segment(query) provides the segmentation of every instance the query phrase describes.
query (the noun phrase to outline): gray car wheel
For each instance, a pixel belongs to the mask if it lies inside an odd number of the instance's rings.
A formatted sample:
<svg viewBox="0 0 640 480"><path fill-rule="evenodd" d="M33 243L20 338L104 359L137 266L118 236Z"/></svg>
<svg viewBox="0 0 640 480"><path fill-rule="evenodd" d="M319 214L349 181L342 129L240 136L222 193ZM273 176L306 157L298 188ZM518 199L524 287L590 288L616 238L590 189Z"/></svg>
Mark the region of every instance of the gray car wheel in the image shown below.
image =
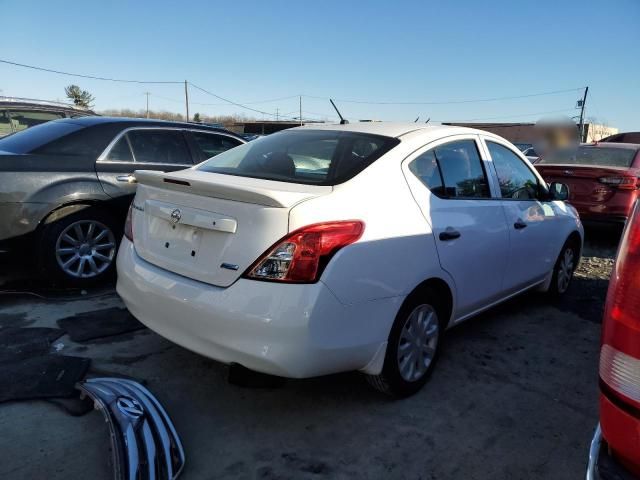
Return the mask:
<svg viewBox="0 0 640 480"><path fill-rule="evenodd" d="M441 347L444 330L446 310L432 290L425 288L409 296L398 313L390 332L382 372L378 375L368 375L367 380L373 387L382 392L395 397L406 397L419 391L427 381L435 365Z"/></svg>
<svg viewBox="0 0 640 480"><path fill-rule="evenodd" d="M115 260L116 248L116 242L115 235L109 227L96 220L79 220L66 227L57 238L55 249L56 261L63 272L73 278L93 278L105 272Z"/></svg>
<svg viewBox="0 0 640 480"><path fill-rule="evenodd" d="M555 264L552 278L549 290L551 294L557 297L564 295L568 290L575 271L578 265L579 257L579 251L578 244L570 239L564 245Z"/></svg>
<svg viewBox="0 0 640 480"><path fill-rule="evenodd" d="M122 233L118 225L123 222L116 222L107 211L96 206L86 206L78 210L71 210L52 217L51 221L45 222L38 238L39 263L49 283L57 284L61 283L73 286L89 286L100 282L110 276L114 270L117 250Z"/></svg>

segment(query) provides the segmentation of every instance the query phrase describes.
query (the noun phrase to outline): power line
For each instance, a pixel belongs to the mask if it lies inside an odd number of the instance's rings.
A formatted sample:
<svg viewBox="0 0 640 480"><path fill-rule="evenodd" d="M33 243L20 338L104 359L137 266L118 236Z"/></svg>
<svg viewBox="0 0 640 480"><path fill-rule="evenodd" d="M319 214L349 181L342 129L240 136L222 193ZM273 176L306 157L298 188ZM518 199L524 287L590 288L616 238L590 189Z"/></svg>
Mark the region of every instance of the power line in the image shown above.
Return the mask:
<svg viewBox="0 0 640 480"><path fill-rule="evenodd" d="M338 99L338 102L374 105L444 105L489 102L535 97L579 91L586 87L526 94L522 95L474 99L438 101L404 101L400 102L394 101L376 101L345 99ZM224 102L223 104L211 103L190 102L197 105L210 106L232 105L260 114L275 117L280 115L246 106L264 103L269 103L302 97L328 101L328 97L305 95L293 95L265 100L246 102L236 102L215 94L190 82L188 82L193 87ZM92 75L73 73L14 62L8 60L0 59L0 63L51 73L75 77L114 82L142 84L183 84L183 81L132 80L96 76ZM478 118L466 120L467 121L487 120L503 118L510 118L564 112L568 110L555 110L555 111L531 113L507 116ZM165 100L182 103L182 101L154 95Z"/></svg>
<svg viewBox="0 0 640 480"><path fill-rule="evenodd" d="M291 99L296 99L300 97L300 95L293 95L289 96L281 97L266 100L254 101L240 102L244 105L253 105L269 103ZM190 102L192 103L205 106L223 106L228 104L226 103L204 103Z"/></svg>
<svg viewBox="0 0 640 480"><path fill-rule="evenodd" d="M192 87L202 92L219 99L229 104L248 110L265 115L275 117L279 117L279 115L273 113L255 109L239 103L220 96L209 91L190 82L189 83Z"/></svg>
<svg viewBox="0 0 640 480"><path fill-rule="evenodd" d="M334 100L344 103L369 104L374 105L440 105L457 104L474 103L489 102L543 96L578 91L582 90L586 87L579 87L581 88L576 88L536 93L513 96L497 97L478 99L455 100L439 101L373 101L363 100L341 99L336 99ZM317 99L328 100L328 97L303 95L304 97Z"/></svg>
<svg viewBox="0 0 640 480"><path fill-rule="evenodd" d="M299 98L299 95L291 95L293 96L282 97L273 99L257 101L247 102L237 102L243 105L250 105L267 103L271 103L277 101L286 100L288 99ZM229 104L227 103L214 103L198 102L190 101L190 104L194 105L207 106L224 106ZM151 94L157 98L168 101L179 103L183 103L184 101L157 95L155 94Z"/></svg>
<svg viewBox="0 0 640 480"><path fill-rule="evenodd" d="M180 84L184 82L176 81L147 81L111 78L80 74L67 72L30 65L23 64L2 59L0 59L0 63L2 63L25 68L53 73L69 76L83 78L107 81L126 83L149 84Z"/></svg>
<svg viewBox="0 0 640 480"><path fill-rule="evenodd" d="M533 116L549 114L558 113L563 113L569 111L574 111L574 109L560 109L562 110L557 110L541 112L537 112L520 114L512 115L488 117L476 118L455 121L458 123L465 122L481 121L484 120L491 120L512 118L516 118L528 116ZM451 123L451 120L436 120L442 122Z"/></svg>

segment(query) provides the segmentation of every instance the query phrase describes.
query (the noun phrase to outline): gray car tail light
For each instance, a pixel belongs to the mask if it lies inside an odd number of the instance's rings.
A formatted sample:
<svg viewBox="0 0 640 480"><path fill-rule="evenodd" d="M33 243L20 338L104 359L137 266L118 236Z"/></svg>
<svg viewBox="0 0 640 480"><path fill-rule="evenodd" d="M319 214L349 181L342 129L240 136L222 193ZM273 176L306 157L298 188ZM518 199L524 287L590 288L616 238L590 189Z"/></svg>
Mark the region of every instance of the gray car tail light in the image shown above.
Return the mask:
<svg viewBox="0 0 640 480"><path fill-rule="evenodd" d="M83 397L88 396L94 403L94 407L102 412L109 426L113 456L114 476L115 480L152 480L175 479L182 471L185 461L184 449L170 418L160 403L145 387L134 381L121 378L92 378L76 385Z"/></svg>

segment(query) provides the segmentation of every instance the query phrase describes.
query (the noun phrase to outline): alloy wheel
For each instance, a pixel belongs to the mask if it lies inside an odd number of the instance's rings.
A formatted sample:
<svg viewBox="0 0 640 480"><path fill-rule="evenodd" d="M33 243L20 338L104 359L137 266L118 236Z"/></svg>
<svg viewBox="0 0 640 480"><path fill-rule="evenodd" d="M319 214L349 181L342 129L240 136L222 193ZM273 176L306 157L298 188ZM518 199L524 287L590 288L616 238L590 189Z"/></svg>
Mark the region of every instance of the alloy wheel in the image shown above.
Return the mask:
<svg viewBox="0 0 640 480"><path fill-rule="evenodd" d="M557 287L559 293L563 293L567 290L572 277L575 265L574 264L574 252L572 248L568 247L565 250L561 258L558 266L557 279Z"/></svg>
<svg viewBox="0 0 640 480"><path fill-rule="evenodd" d="M57 240L55 249L56 259L59 266L67 275L77 278L92 278L104 272L114 261L116 250L116 241L113 232L103 223L93 220L81 220L71 224L61 232Z"/></svg>
<svg viewBox="0 0 640 480"><path fill-rule="evenodd" d="M434 358L439 337L439 324L436 311L431 305L423 304L416 307L407 318L400 335L397 353L397 360L400 374L405 381L414 382L422 378L426 373Z"/></svg>

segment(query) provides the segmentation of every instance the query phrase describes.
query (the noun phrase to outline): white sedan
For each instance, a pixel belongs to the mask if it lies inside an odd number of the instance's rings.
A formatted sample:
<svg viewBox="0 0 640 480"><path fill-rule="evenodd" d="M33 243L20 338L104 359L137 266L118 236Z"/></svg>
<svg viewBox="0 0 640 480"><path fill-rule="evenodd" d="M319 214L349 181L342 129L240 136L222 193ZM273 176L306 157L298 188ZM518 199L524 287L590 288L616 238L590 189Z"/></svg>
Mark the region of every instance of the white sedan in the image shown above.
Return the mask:
<svg viewBox="0 0 640 480"><path fill-rule="evenodd" d="M301 378L352 370L364 371L374 387L397 396L407 396L422 388L434 366L445 330L512 296L533 288L558 294L566 292L582 251L583 229L576 211L565 203L567 188L559 183L548 186L518 149L502 138L486 132L458 127L384 123L299 127L261 138L221 154L185 171L168 173L136 171L139 184L118 256L118 291L131 313L152 330L186 348L216 360L283 377Z"/></svg>

